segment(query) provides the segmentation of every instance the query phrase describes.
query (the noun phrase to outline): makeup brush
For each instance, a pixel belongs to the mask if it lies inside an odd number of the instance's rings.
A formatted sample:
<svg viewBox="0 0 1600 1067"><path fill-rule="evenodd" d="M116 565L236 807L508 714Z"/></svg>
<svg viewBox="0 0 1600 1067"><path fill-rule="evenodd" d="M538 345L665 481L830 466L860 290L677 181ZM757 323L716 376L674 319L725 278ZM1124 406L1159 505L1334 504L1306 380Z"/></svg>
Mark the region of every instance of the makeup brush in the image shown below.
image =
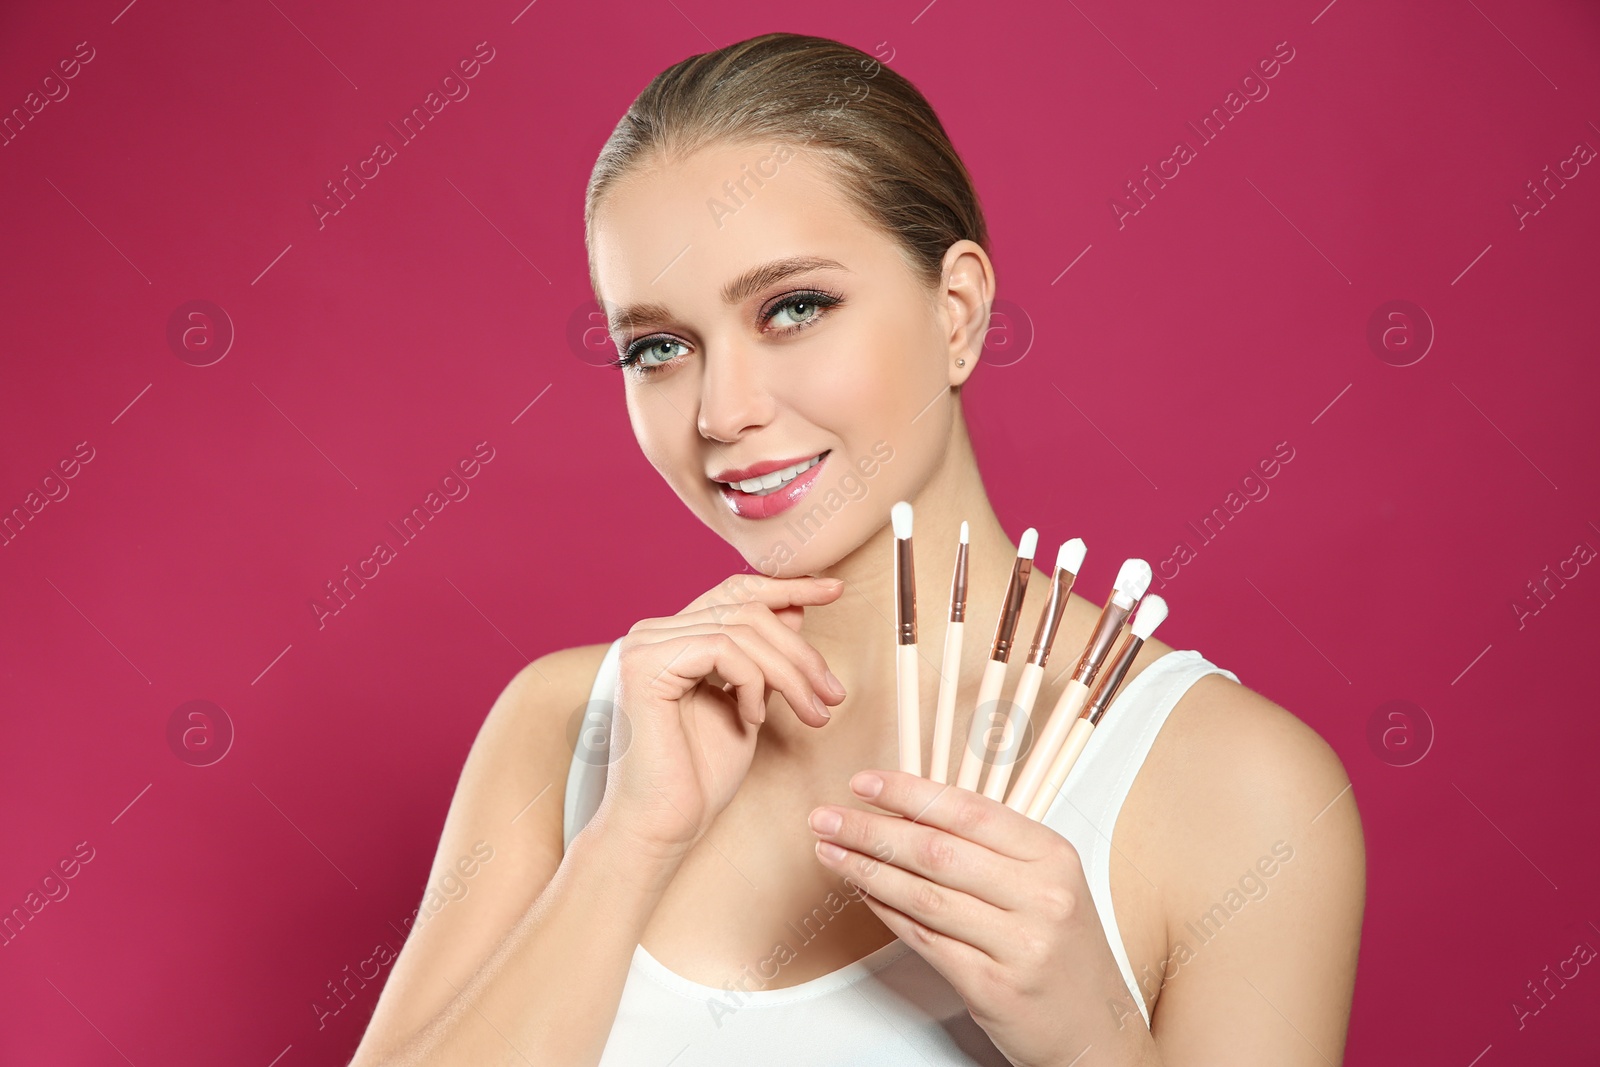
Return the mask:
<svg viewBox="0 0 1600 1067"><path fill-rule="evenodd" d="M1072 724L1087 701L1096 677L1123 624L1154 577L1146 560L1127 559L1120 569L1111 594L1074 669L1072 678L1063 690L1005 803L1014 810L1026 813L1045 778Z"/></svg>
<svg viewBox="0 0 1600 1067"><path fill-rule="evenodd" d="M898 711L899 769L921 776L920 729L915 591L912 543L913 510L910 502L900 501L891 506L891 518L895 539L894 573L896 593L896 614L895 625L897 640L896 670Z"/></svg>
<svg viewBox="0 0 1600 1067"><path fill-rule="evenodd" d="M946 631L936 709L931 755L930 776L933 781L943 784L948 780L950 744L961 660L967 587L969 524L963 520L960 529L960 538L952 582L949 619Z"/></svg>
<svg viewBox="0 0 1600 1067"><path fill-rule="evenodd" d="M1168 608L1164 599L1157 594L1150 594L1139 603L1128 637L1122 645L1111 668L1100 677L1092 697L1080 716L1073 724L1065 743L1053 763L1044 783L1026 812L1035 822L1043 819L1059 793L1094 730L1117 693L1134 659L1145 641L1168 615Z"/></svg>
<svg viewBox="0 0 1600 1067"><path fill-rule="evenodd" d="M1059 546L1049 599L1041 613L1029 655L1023 668L1010 704L1008 716L1002 730L1001 743L990 767L983 789L984 795L996 800L1002 800L1016 760L1016 750L1020 745L1038 693L1049 653L1068 602L1069 593L1086 554L1086 548L1082 538L1074 538Z"/></svg>
<svg viewBox="0 0 1600 1067"><path fill-rule="evenodd" d="M997 624L990 655L983 675L956 783L961 788L976 790L984 767L986 731L985 717L997 708L1014 636L1032 567L1038 537L1036 529L1031 527L1023 531Z"/></svg>

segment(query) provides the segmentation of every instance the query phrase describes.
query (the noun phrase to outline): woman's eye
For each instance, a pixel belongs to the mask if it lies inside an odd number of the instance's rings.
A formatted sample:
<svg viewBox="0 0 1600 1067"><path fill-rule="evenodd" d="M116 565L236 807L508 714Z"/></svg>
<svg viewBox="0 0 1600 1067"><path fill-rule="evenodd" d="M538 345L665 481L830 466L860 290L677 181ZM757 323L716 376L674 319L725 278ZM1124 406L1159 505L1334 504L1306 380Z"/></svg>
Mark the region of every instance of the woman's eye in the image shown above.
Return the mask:
<svg viewBox="0 0 1600 1067"><path fill-rule="evenodd" d="M670 361L676 354L671 349L685 347L682 343L668 338L662 338L631 350L626 358L631 362L636 362L644 367L651 368ZM658 363L654 357L661 357Z"/></svg>
<svg viewBox="0 0 1600 1067"><path fill-rule="evenodd" d="M818 302L809 298L801 298L788 301L778 307L768 321L776 323L781 326L792 325L797 325L815 318L820 306ZM779 321L780 317L786 314L790 316L790 320L786 322Z"/></svg>
<svg viewBox="0 0 1600 1067"><path fill-rule="evenodd" d="M779 301L764 317L764 323L774 323L784 330L791 331L807 327L818 321L828 310L843 302L843 297L836 294L817 291L792 294ZM786 316L788 321L779 321L780 316Z"/></svg>

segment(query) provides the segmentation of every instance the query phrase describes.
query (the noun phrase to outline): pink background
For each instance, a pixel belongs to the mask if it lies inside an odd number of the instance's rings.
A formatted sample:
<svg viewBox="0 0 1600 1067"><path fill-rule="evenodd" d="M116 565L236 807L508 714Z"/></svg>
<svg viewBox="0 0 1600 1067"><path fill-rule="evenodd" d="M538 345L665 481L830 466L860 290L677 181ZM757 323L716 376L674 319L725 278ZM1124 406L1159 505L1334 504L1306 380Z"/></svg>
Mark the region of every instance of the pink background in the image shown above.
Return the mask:
<svg viewBox="0 0 1600 1067"><path fill-rule="evenodd" d="M639 617L670 613L743 563L692 518L636 449L615 375L568 339L588 304L581 192L598 147L647 78L678 58L777 28L829 35L876 53L927 93L975 175L990 218L1000 297L993 348L965 398L989 486L1006 528L1094 545L1079 590L1104 590L1126 554L1161 564L1184 539L1194 554L1164 567L1168 643L1198 649L1317 728L1349 768L1368 838L1369 894L1347 1063L1590 1064L1599 1051L1600 973L1590 965L1519 1030L1512 1004L1582 941L1600 949L1593 654L1600 567L1578 560L1600 547L1595 294L1600 165L1586 164L1520 225L1514 202L1583 144L1600 149L1600 16L1578 0L1227 5L824 3L794 9L730 3L368 5L159 3L8 6L0 19L0 109L10 114L85 40L94 56L0 151L4 220L4 390L0 394L0 512L61 492L0 545L3 730L1 912L17 907L81 841L93 857L0 953L0 1062L343 1064L376 1003L377 980L319 1030L313 1003L414 914L461 762L492 700L521 665L549 649L615 638ZM428 128L320 228L312 202L483 41L494 55ZM483 441L493 455L428 527L320 629L310 604ZM168 738L174 711L193 699L219 705L235 736L223 760L195 767ZM1294 55L1209 145L1190 130L1285 40ZM1199 154L1120 227L1110 201L1183 137ZM218 305L237 335L221 360L204 330L173 346L168 320L193 299ZM1281 441L1293 455L1244 507L1230 494ZM1373 317L1390 300L1410 302L1385 344L1368 342ZM1211 542L1189 527L1231 499L1238 513ZM92 459L47 482L82 441Z"/></svg>

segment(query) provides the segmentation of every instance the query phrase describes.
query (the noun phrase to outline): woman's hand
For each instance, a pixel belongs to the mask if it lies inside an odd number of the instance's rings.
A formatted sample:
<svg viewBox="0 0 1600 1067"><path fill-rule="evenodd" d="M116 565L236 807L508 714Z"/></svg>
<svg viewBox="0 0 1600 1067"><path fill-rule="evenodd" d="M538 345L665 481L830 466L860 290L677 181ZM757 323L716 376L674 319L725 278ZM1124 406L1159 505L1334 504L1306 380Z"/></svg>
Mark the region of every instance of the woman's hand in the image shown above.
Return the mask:
<svg viewBox="0 0 1600 1067"><path fill-rule="evenodd" d="M1054 830L978 793L901 771L873 769L851 778L852 791L889 814L834 805L821 805L810 814L820 862L862 889L869 908L948 980L995 1046L1017 1067L1065 1067L1091 1046L1095 1051L1084 1063L1129 1065L1159 1062L1153 1041L1110 948L1074 846ZM843 855L829 855L829 844L844 849Z"/></svg>
<svg viewBox="0 0 1600 1067"><path fill-rule="evenodd" d="M828 719L825 704L839 704L846 694L828 682L829 670L819 651L799 634L805 606L832 603L843 589L843 581L810 577L776 578L740 572L707 591L674 616L639 620L620 642L616 713L612 725L613 759L598 817L619 828L628 839L658 855L682 855L727 805L747 773L770 693L779 691L804 723L820 728Z"/></svg>

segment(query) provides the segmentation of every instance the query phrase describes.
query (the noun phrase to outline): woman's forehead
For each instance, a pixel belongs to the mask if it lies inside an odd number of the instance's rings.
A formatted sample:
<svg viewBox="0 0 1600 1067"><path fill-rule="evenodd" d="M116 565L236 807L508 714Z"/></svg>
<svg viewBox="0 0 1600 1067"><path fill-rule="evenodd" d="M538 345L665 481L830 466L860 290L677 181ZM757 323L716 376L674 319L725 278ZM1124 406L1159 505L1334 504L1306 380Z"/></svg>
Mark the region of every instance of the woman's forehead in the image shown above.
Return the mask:
<svg viewBox="0 0 1600 1067"><path fill-rule="evenodd" d="M709 145L686 159L645 167L610 189L596 210L591 246L596 276L609 307L661 301L665 292L721 299L722 290L740 274L775 260L804 256L832 259L851 268L882 254L881 237L869 232L828 174L823 157L785 146Z"/></svg>

